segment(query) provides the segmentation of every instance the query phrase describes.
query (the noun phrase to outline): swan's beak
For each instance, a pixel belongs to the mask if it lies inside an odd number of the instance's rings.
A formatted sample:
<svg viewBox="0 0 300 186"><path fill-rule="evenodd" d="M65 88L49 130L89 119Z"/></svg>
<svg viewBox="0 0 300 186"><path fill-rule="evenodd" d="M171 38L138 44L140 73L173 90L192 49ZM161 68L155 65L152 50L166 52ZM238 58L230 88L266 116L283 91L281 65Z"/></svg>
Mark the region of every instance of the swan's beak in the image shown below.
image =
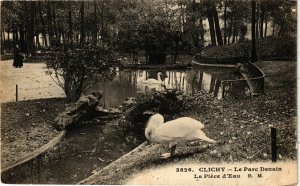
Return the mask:
<svg viewBox="0 0 300 186"><path fill-rule="evenodd" d="M152 144L151 143L149 140L146 140L147 143L146 144L147 146Z"/></svg>

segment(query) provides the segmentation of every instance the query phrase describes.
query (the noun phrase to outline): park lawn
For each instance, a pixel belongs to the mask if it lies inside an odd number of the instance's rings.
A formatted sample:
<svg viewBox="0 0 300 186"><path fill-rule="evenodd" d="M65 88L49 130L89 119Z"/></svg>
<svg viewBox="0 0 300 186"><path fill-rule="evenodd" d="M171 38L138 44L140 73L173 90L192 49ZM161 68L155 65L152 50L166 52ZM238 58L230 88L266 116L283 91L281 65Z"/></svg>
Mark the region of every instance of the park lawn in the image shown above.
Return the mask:
<svg viewBox="0 0 300 186"><path fill-rule="evenodd" d="M41 99L24 101L3 103L1 105L1 164L9 164L30 153L49 142L53 138L58 135L59 131L53 128L54 120L57 115L64 110L66 102L64 98L52 98L48 99Z"/></svg>

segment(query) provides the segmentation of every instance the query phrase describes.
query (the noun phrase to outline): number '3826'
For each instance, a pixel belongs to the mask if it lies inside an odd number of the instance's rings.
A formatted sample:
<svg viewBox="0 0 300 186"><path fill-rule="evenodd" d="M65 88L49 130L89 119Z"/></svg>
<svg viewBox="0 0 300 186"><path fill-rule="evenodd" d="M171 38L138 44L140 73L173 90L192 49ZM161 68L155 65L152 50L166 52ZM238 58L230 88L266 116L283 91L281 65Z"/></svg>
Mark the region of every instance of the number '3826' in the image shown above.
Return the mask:
<svg viewBox="0 0 300 186"><path fill-rule="evenodd" d="M176 168L176 172L193 172L192 169L193 168Z"/></svg>

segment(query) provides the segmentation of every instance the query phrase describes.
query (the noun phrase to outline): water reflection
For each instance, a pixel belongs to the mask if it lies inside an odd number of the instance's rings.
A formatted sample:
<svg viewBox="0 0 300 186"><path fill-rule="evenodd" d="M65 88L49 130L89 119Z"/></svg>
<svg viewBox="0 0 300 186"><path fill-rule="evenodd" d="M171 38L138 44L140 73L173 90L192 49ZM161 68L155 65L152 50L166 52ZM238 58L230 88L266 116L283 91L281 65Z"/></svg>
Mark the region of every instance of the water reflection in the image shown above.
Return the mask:
<svg viewBox="0 0 300 186"><path fill-rule="evenodd" d="M104 94L104 98L102 100L102 106L107 107L116 107L125 101L127 97L136 96L139 94L155 90L157 91L161 91L165 89L178 89L182 90L186 94L193 94L198 91L203 90L216 96L220 98L222 93L221 86L221 80L225 80L236 79L240 78L238 74L234 68L199 67L191 70L137 70L125 69L118 72L116 77L111 81L99 81L93 85L89 91L102 90Z"/></svg>

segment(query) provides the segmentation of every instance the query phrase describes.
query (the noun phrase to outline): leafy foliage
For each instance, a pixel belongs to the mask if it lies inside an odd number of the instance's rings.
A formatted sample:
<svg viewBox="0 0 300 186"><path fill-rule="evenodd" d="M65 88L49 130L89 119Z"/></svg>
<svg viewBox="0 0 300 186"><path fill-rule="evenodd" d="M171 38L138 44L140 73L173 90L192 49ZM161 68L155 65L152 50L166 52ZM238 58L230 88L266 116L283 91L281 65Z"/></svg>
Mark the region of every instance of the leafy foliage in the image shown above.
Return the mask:
<svg viewBox="0 0 300 186"><path fill-rule="evenodd" d="M105 47L96 46L90 45L75 45L71 43L67 43L59 46L51 50L48 54L47 67L54 70L54 76L52 76L52 73L49 73L59 86L64 90L66 95L69 102L74 102L78 100L81 95L83 91L89 87L87 80L91 81L92 80L106 79L111 80L115 76L116 72L116 68L118 64L116 60L112 49Z"/></svg>
<svg viewBox="0 0 300 186"><path fill-rule="evenodd" d="M144 128L147 121L151 115L155 113L159 113L163 115L166 121L171 119L175 116L178 115L184 111L193 108L195 103L190 96L184 95L182 91L176 90L168 90L161 92L152 92L138 96L134 104L128 105L125 104L123 109L125 110L126 114L125 118L120 121L122 128L126 128L129 133L136 133L140 137L144 137Z"/></svg>
<svg viewBox="0 0 300 186"><path fill-rule="evenodd" d="M250 23L251 11L250 1L224 0L225 1L217 0L212 1L204 0L199 1L191 0L161 0L149 1L129 0L131 1L117 0L112 1L104 0L99 1L90 1L84 2L83 15L80 7L83 2L71 1L1 1L1 27L5 37L2 37L2 53L4 48L10 50L12 45L8 44L12 39L14 44L19 43L21 50L34 55L34 50L39 49L45 45L46 48L55 44L54 40L59 40L61 42L67 42L67 36L72 33L78 43L82 34L85 41L90 43L101 44L105 43L111 46L120 53L135 58L143 53L147 57L161 53L164 55L168 55L172 54L176 63L177 54L182 53L186 53L193 54L202 50L205 42L210 40L209 35L204 33L209 27L205 22L208 17L209 7L212 6L215 13L214 19L217 25L216 32L218 31L218 40L229 40L225 43L233 43L237 41L244 41L247 34ZM295 1L277 0L257 0L257 25L260 27L259 32L268 30L270 36L270 29L274 29L275 34L281 36L287 34L291 34L296 28L296 13L292 11L295 5ZM261 22L269 27L263 31ZM7 33L14 36L8 40ZM219 23L218 19L223 20L226 24ZM84 25L84 32L80 29ZM36 42L34 38L39 38Z"/></svg>

